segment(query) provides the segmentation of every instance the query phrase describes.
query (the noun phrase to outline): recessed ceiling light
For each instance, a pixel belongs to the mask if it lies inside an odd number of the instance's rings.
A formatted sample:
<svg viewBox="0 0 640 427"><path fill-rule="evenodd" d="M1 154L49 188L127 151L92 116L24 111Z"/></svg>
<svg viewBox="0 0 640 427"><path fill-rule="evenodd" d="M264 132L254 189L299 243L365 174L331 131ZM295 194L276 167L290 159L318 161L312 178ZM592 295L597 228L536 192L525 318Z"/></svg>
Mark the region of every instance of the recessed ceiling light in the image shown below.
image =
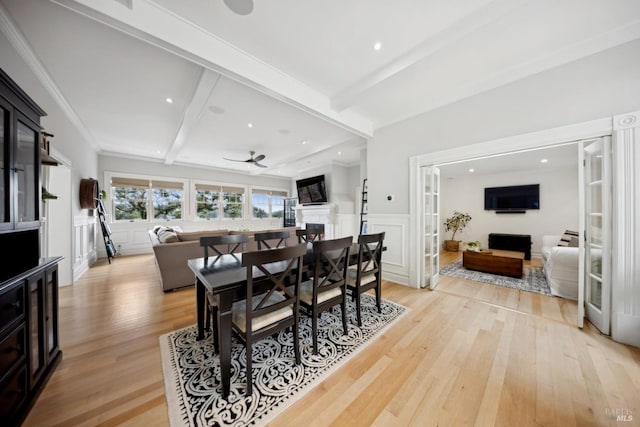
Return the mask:
<svg viewBox="0 0 640 427"><path fill-rule="evenodd" d="M373 46L374 50L378 51L381 50L381 43L379 42L375 42Z"/></svg>
<svg viewBox="0 0 640 427"><path fill-rule="evenodd" d="M161 150L156 150L157 154L161 154Z"/></svg>
<svg viewBox="0 0 640 427"><path fill-rule="evenodd" d="M300 142L304 145L305 145L309 142L307 140L303 140Z"/></svg>
<svg viewBox="0 0 640 427"><path fill-rule="evenodd" d="M253 124L252 123L248 123L247 125L249 128L253 128Z"/></svg>
<svg viewBox="0 0 640 427"><path fill-rule="evenodd" d="M541 159L540 162L543 163L547 163L548 161L548 159Z"/></svg>
<svg viewBox="0 0 640 427"><path fill-rule="evenodd" d="M339 152L336 154L341 155L341 151L337 151Z"/></svg>
<svg viewBox="0 0 640 427"><path fill-rule="evenodd" d="M172 98L168 97L166 98L166 102L170 104L174 102L173 101Z"/></svg>
<svg viewBox="0 0 640 427"><path fill-rule="evenodd" d="M471 173L473 173L475 170L472 168L471 167L468 171Z"/></svg>

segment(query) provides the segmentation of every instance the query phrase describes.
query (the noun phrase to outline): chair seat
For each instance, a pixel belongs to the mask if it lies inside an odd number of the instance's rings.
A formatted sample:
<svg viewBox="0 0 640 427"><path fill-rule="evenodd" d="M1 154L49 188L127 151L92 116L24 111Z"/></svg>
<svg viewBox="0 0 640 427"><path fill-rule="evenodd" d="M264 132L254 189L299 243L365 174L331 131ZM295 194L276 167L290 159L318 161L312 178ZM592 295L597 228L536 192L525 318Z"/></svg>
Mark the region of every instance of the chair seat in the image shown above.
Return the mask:
<svg viewBox="0 0 640 427"><path fill-rule="evenodd" d="M293 305L289 305L273 312L260 316L254 318L252 324L252 332L254 332L276 323L293 315L292 309ZM232 310L232 322L244 333L246 333L246 300L233 303ZM281 294L273 293L266 302L270 305L286 300ZM252 298L253 304L254 308L262 299L262 295L257 295Z"/></svg>
<svg viewBox="0 0 640 427"><path fill-rule="evenodd" d="M313 291L313 279L300 283L299 294L300 301L308 305L312 305ZM326 291L319 293L317 302L321 303L340 295L341 293L340 288L333 288ZM321 282L324 278L320 278Z"/></svg>
<svg viewBox="0 0 640 427"><path fill-rule="evenodd" d="M349 267L347 271L347 284L351 286L355 286L356 284L358 270L357 266L355 267ZM376 280L375 274L371 274L367 275L366 274L361 277L361 281L360 285L364 285ZM364 271L371 271L375 267L371 266Z"/></svg>

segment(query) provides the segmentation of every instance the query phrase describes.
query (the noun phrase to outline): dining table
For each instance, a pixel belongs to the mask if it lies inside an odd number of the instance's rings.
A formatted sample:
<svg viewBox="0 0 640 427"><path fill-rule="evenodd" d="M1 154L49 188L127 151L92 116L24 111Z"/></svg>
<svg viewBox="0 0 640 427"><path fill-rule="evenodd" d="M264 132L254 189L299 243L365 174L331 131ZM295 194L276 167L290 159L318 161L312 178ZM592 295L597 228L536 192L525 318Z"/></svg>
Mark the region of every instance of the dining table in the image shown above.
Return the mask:
<svg viewBox="0 0 640 427"><path fill-rule="evenodd" d="M226 399L230 393L232 329L232 308L233 302L246 297L246 285L247 273L246 268L242 264L242 253L226 254L204 258L188 259L188 265L195 275L196 287L197 329L197 340L205 339L205 300L207 291L218 297L218 324L219 354L222 390L222 395ZM307 243L307 251L303 258L303 275L311 273L315 260L312 243ZM283 272L287 267L289 261L282 261L268 265L268 270L274 273ZM349 265L356 264L359 247L357 243L353 243L350 248ZM259 278L265 276L258 268L254 267L253 278Z"/></svg>

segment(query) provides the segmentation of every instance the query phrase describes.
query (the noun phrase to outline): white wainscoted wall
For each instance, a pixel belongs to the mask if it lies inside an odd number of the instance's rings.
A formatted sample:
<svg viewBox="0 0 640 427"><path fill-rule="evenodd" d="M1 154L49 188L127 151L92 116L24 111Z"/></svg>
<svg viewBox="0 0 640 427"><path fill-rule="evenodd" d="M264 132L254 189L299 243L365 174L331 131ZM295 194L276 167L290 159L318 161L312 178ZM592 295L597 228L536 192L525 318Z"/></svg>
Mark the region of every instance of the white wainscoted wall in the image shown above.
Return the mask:
<svg viewBox="0 0 640 427"><path fill-rule="evenodd" d="M84 274L97 259L96 246L98 236L97 231L97 224L95 216L81 215L76 215L73 221L73 261L72 265L74 281ZM104 246L102 248L104 253ZM102 239L101 235L99 238Z"/></svg>
<svg viewBox="0 0 640 427"><path fill-rule="evenodd" d="M368 233L375 233L385 232L384 246L387 248L382 257L383 279L409 286L409 258L408 254L409 248L409 228L410 216L402 214L370 214L368 216Z"/></svg>

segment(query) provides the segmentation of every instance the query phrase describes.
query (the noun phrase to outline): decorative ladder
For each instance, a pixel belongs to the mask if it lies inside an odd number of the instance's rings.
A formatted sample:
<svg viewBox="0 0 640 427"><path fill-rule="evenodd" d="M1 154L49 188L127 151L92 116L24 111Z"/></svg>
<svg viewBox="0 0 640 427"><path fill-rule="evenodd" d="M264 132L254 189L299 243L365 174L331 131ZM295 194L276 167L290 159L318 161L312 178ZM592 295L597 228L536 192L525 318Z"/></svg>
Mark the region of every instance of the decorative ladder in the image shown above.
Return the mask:
<svg viewBox="0 0 640 427"><path fill-rule="evenodd" d="M359 231L360 234L367 234L367 218L366 220L367 212L367 204L368 200L367 191L367 178L363 179L361 198L360 224Z"/></svg>
<svg viewBox="0 0 640 427"><path fill-rule="evenodd" d="M111 235L112 233L110 228L106 221L106 211L103 203L101 199L97 199L97 205L98 217L101 227L104 242L109 264L111 264L111 259L115 256L117 252L114 244L111 239Z"/></svg>

